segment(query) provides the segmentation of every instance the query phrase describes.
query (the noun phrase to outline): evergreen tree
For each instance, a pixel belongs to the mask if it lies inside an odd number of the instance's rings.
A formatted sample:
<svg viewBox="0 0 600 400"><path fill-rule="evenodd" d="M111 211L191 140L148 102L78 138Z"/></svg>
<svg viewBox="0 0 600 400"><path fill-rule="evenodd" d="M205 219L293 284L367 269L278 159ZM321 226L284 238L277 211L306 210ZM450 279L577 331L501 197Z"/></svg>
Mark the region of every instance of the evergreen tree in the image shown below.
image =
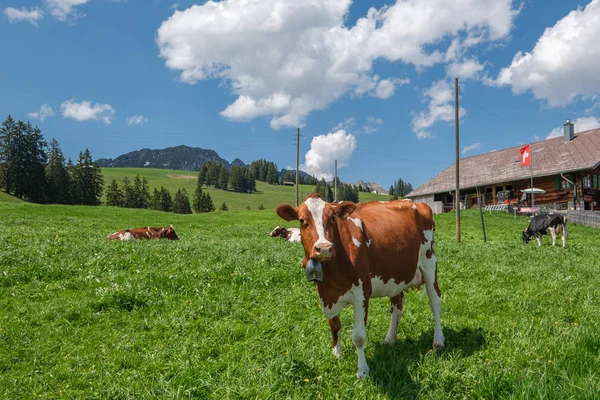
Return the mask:
<svg viewBox="0 0 600 400"><path fill-rule="evenodd" d="M221 189L223 190L227 190L228 186L229 176L229 172L227 168L223 165L220 166L220 167L217 186Z"/></svg>
<svg viewBox="0 0 600 400"><path fill-rule="evenodd" d="M165 188L161 186L160 193L160 206L159 210L166 212L171 212L173 209L173 201L169 191Z"/></svg>
<svg viewBox="0 0 600 400"><path fill-rule="evenodd" d="M197 184L194 194L193 202L192 203L194 212L197 213L201 213L203 208L203 190L202 192L200 181L198 181Z"/></svg>
<svg viewBox="0 0 600 400"><path fill-rule="evenodd" d="M204 192L202 195L201 204L202 204L200 213L201 212L210 212L215 211L215 207L209 192Z"/></svg>
<svg viewBox="0 0 600 400"><path fill-rule="evenodd" d="M329 202L333 202L334 200L334 196L333 192L331 188L332 187L328 185L326 191L326 201Z"/></svg>
<svg viewBox="0 0 600 400"><path fill-rule="evenodd" d="M123 177L122 181L123 187L122 192L123 190L123 207L130 208L135 208L136 200L136 194L132 185L128 177Z"/></svg>
<svg viewBox="0 0 600 400"><path fill-rule="evenodd" d="M228 208L225 202L223 202L220 208L220 211L228 211Z"/></svg>
<svg viewBox="0 0 600 400"><path fill-rule="evenodd" d="M143 205L144 201L143 199L142 182L139 175L140 174L136 175L133 181L133 208L144 208Z"/></svg>
<svg viewBox="0 0 600 400"><path fill-rule="evenodd" d="M153 193L150 200L150 209L155 210L161 211L161 192L156 188L154 188Z"/></svg>
<svg viewBox="0 0 600 400"><path fill-rule="evenodd" d="M21 121L16 122L9 116L3 123L0 129L0 183L4 188L6 192L33 202L44 202L46 195L46 177L45 170L47 159L45 149L47 145L39 129Z"/></svg>
<svg viewBox="0 0 600 400"><path fill-rule="evenodd" d="M201 186L206 184L206 178L208 171L208 166L207 162L204 162L201 167L198 174L198 184Z"/></svg>
<svg viewBox="0 0 600 400"><path fill-rule="evenodd" d="M106 197L106 205L116 207L123 207L124 201L124 197L123 193L119 187L117 182L115 178L113 178L110 184L107 188Z"/></svg>
<svg viewBox="0 0 600 400"><path fill-rule="evenodd" d="M56 139L53 139L50 144L50 149L48 163L46 167L47 195L47 202L55 204L71 204L70 187L70 178L65 163L65 159L63 154Z"/></svg>
<svg viewBox="0 0 600 400"><path fill-rule="evenodd" d="M78 162L74 169L74 175L73 184L76 188L77 197L74 198L75 204L90 205L99 205L100 203L103 190L103 178L101 172L101 170L96 163L92 161L91 154L87 148L85 151L79 153Z"/></svg>
<svg viewBox="0 0 600 400"><path fill-rule="evenodd" d="M184 187L183 189L178 189L178 190L173 200L173 212L181 214L191 214L191 209L187 192Z"/></svg>
<svg viewBox="0 0 600 400"><path fill-rule="evenodd" d="M148 208L150 204L150 190L148 182L146 178L142 177L141 193L142 201L142 208Z"/></svg>
<svg viewBox="0 0 600 400"><path fill-rule="evenodd" d="M207 186L217 187L218 183L219 173L219 164L215 162L206 162L210 165L208 165L208 170L206 178L206 182Z"/></svg>

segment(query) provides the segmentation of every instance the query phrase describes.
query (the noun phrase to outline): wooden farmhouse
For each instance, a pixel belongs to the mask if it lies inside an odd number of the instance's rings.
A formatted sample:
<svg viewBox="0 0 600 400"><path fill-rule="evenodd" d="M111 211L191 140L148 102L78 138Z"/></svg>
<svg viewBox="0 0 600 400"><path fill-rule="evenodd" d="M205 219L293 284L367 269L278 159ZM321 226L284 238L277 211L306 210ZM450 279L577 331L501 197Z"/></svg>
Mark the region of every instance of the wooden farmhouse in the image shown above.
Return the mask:
<svg viewBox="0 0 600 400"><path fill-rule="evenodd" d="M534 195L535 206L550 209L571 209L600 210L600 129L591 130L574 134L574 125L569 120L563 127L563 136L531 143L531 167L523 167L520 163L520 146L504 149L462 159L459 162L460 186L460 201L463 208L478 206L477 197L481 199L483 205L510 204L517 206L531 205L531 195L522 192L523 189L531 188L531 176L533 176L533 187L543 189L546 193ZM455 163L420 186L406 196L415 201L423 201L431 205L438 212L451 210L455 207L454 196L456 188L455 177Z"/></svg>

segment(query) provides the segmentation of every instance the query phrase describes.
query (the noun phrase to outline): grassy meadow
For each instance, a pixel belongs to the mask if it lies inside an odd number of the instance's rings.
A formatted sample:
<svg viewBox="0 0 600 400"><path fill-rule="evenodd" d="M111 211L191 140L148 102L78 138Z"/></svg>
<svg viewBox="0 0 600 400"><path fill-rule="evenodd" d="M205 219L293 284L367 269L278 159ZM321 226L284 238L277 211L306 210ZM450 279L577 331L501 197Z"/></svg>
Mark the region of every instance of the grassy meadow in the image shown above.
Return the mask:
<svg viewBox="0 0 600 400"><path fill-rule="evenodd" d="M273 210L282 203L295 204L295 198L296 188L291 186L270 185L264 182L256 181L257 192L249 194L225 191L204 186L203 191L209 192L217 210L224 201L230 210L246 210L248 206L252 210L257 210L261 203L264 208ZM101 168L106 187L114 177L120 185L122 182L122 178L126 176L131 180L138 174L142 177L146 177L151 189L165 187L173 197L179 188L185 188L188 193L191 203L196 187L198 172L188 171L142 168ZM360 201L381 200L389 200L389 196L370 193L359 193ZM303 199L314 190L315 185L299 185L299 198Z"/></svg>
<svg viewBox="0 0 600 400"><path fill-rule="evenodd" d="M488 244L482 243L478 212L462 212L462 244L454 241L454 214L437 215L436 248L443 305L442 317L447 349L436 354L429 351L433 335L433 320L424 291L409 292L399 327L398 343L390 347L381 345L389 324L389 300L372 299L367 330L366 356L372 373L366 380L356 380L356 354L351 339L352 309L342 312L342 361L331 355L329 325L320 310L315 288L305 280L301 266L302 246L266 236L275 225L282 223L268 202L270 210L235 211L188 215L103 207L63 206L0 202L0 399L142 399L146 398L255 399L595 399L600 397L600 288L598 230L572 225L566 249L550 246L546 236L540 249L535 242L524 246L519 237L528 219L500 213L486 216ZM105 242L105 236L123 227L171 224L176 227L181 241Z"/></svg>

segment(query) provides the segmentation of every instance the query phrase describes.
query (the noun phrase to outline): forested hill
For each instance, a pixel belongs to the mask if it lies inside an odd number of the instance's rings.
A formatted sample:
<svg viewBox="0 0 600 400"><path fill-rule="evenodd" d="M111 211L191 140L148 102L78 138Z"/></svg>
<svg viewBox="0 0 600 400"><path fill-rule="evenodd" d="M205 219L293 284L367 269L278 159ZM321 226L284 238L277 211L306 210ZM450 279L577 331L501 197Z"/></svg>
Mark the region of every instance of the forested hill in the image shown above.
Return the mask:
<svg viewBox="0 0 600 400"><path fill-rule="evenodd" d="M198 171L204 162L210 161L225 165L228 169L231 165L242 166L246 166L243 162L237 158L231 163L221 157L213 150L191 147L184 145L175 147L171 147L163 149L143 149L127 153L119 156L114 159L98 159L97 162L100 167L140 167L183 170L194 171Z"/></svg>

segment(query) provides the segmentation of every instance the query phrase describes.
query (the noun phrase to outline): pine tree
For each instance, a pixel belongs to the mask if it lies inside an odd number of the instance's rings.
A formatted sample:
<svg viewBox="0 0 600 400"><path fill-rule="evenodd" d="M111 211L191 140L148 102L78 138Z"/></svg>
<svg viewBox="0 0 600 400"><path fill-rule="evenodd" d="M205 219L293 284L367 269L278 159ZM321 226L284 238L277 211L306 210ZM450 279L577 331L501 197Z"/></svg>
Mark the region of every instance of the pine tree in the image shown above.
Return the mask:
<svg viewBox="0 0 600 400"><path fill-rule="evenodd" d="M195 189L193 201L192 203L194 212L197 213L201 213L202 211L203 203L202 205L203 197L203 190L202 192L200 181L198 181L196 189Z"/></svg>
<svg viewBox="0 0 600 400"><path fill-rule="evenodd" d="M219 209L221 211L228 211L228 208L225 202L224 201Z"/></svg>
<svg viewBox="0 0 600 400"><path fill-rule="evenodd" d="M198 175L198 185L201 186L206 184L206 176L208 172L208 166L207 162L204 162L201 166Z"/></svg>
<svg viewBox="0 0 600 400"><path fill-rule="evenodd" d="M160 193L160 206L159 210L162 211L167 212L171 212L173 209L173 201L170 192L165 188L161 186Z"/></svg>
<svg viewBox="0 0 600 400"><path fill-rule="evenodd" d="M123 190L123 207L130 208L135 208L136 200L136 195L133 187L128 177L123 177L122 181L123 187L122 192Z"/></svg>
<svg viewBox="0 0 600 400"><path fill-rule="evenodd" d="M190 214L192 213L187 192L184 187L183 189L178 189L173 201L173 212L181 214Z"/></svg>
<svg viewBox="0 0 600 400"><path fill-rule="evenodd" d="M214 204L210 195L210 193L206 192L202 194L202 212L211 212L216 210Z"/></svg>
<svg viewBox="0 0 600 400"><path fill-rule="evenodd" d="M116 207L123 207L124 199L123 193L119 187L117 182L115 178L113 178L110 184L107 188L106 197L106 205Z"/></svg>
<svg viewBox="0 0 600 400"><path fill-rule="evenodd" d="M75 204L88 205L99 205L100 203L103 190L103 178L101 174L101 170L96 163L92 161L91 154L87 148L85 151L79 153L78 162L74 169L73 176L74 174L73 185L76 189L76 196L74 199Z"/></svg>
<svg viewBox="0 0 600 400"><path fill-rule="evenodd" d="M223 190L227 190L228 186L229 177L229 173L227 169L224 165L221 165L220 167L217 186L221 189Z"/></svg>
<svg viewBox="0 0 600 400"><path fill-rule="evenodd" d="M47 157L45 150L47 145L39 129L21 121L16 122L9 116L3 123L0 129L0 183L4 188L6 192L33 202L44 202L46 195L46 183L45 168Z"/></svg>
<svg viewBox="0 0 600 400"><path fill-rule="evenodd" d="M155 189L154 187L153 193L150 199L150 206L149 204L150 209L155 210L161 211L161 194L156 187Z"/></svg>
<svg viewBox="0 0 600 400"><path fill-rule="evenodd" d="M71 204L70 187L70 178L65 163L65 159L63 154L56 139L53 139L50 144L50 149L48 163L46 167L47 195L47 202L57 204Z"/></svg>

